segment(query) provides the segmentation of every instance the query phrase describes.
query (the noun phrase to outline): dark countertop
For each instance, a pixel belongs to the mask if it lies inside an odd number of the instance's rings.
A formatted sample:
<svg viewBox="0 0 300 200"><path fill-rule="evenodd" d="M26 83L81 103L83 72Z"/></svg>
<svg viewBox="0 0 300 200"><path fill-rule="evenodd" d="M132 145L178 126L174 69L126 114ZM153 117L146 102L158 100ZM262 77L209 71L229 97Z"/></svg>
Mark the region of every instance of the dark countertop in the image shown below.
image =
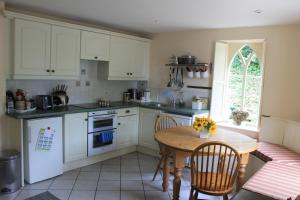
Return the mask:
<svg viewBox="0 0 300 200"><path fill-rule="evenodd" d="M210 111L208 110L195 110L190 108L184 107L178 107L174 108L163 104L159 107L158 108L157 103L137 103L129 102L131 103L117 102L112 102L110 106L111 107L93 108L82 108L77 106L79 105L70 105L62 107L57 107L53 109L47 110L40 110L38 109L34 111L25 113L14 113L6 114L9 116L18 119L28 119L39 118L48 117L61 116L65 114L75 113L88 112L106 110L117 109L133 107L140 107L154 109L161 110L167 113L174 114L189 116L192 116L196 114L208 113Z"/></svg>

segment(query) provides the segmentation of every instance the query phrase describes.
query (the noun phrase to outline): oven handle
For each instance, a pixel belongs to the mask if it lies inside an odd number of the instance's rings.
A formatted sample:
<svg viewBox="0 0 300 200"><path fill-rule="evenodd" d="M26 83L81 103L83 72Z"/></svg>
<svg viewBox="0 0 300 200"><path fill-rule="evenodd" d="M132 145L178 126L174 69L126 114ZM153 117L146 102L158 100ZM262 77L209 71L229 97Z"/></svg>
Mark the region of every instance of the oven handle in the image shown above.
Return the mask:
<svg viewBox="0 0 300 200"><path fill-rule="evenodd" d="M117 116L115 115L104 115L100 116L91 116L88 118L92 118L94 120L100 120L98 119L102 120L100 119L114 118Z"/></svg>

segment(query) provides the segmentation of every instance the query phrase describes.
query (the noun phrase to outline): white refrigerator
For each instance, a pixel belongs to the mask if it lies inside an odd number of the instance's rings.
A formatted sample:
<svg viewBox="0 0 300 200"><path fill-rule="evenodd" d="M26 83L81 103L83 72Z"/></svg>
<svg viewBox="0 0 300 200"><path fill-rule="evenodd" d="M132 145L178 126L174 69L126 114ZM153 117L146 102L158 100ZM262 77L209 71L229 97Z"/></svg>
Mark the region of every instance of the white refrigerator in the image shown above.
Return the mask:
<svg viewBox="0 0 300 200"><path fill-rule="evenodd" d="M59 175L63 173L63 163L62 122L62 117L53 117L51 118L33 119L24 121L24 175L25 181L29 183L33 183L51 178Z"/></svg>

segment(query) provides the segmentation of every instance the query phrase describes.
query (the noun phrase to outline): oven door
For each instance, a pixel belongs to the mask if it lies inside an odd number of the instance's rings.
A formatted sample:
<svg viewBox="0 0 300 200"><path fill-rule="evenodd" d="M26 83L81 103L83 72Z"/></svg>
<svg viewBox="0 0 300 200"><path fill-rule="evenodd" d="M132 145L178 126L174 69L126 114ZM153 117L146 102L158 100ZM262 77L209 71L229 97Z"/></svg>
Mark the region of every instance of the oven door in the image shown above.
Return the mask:
<svg viewBox="0 0 300 200"><path fill-rule="evenodd" d="M102 115L100 116L92 116L88 117L88 133L98 132L100 131L112 129L116 127L116 115Z"/></svg>
<svg viewBox="0 0 300 200"><path fill-rule="evenodd" d="M88 156L91 156L114 150L116 149L116 134L115 129L113 129L109 130L91 133L88 134Z"/></svg>

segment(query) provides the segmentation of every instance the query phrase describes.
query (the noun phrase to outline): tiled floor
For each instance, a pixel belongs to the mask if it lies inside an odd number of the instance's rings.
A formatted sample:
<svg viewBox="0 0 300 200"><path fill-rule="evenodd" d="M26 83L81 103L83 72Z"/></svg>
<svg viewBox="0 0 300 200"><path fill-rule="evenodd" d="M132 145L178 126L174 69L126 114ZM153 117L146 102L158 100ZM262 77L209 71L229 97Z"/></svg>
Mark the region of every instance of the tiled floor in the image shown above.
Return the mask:
<svg viewBox="0 0 300 200"><path fill-rule="evenodd" d="M31 185L27 185L19 191L11 195L0 196L0 200L22 200L48 190L50 192L62 200L146 200L170 200L172 196L172 177L170 177L170 184L169 192L162 192L162 177L160 173L157 176L155 181L151 181L158 161L158 159L154 157L139 153L132 153L120 157L108 160L65 173L58 177ZM184 170L181 190L180 199L187 200L189 196L189 181L190 175L188 170ZM216 197L210 197L205 195L200 198L209 199L220 199Z"/></svg>

